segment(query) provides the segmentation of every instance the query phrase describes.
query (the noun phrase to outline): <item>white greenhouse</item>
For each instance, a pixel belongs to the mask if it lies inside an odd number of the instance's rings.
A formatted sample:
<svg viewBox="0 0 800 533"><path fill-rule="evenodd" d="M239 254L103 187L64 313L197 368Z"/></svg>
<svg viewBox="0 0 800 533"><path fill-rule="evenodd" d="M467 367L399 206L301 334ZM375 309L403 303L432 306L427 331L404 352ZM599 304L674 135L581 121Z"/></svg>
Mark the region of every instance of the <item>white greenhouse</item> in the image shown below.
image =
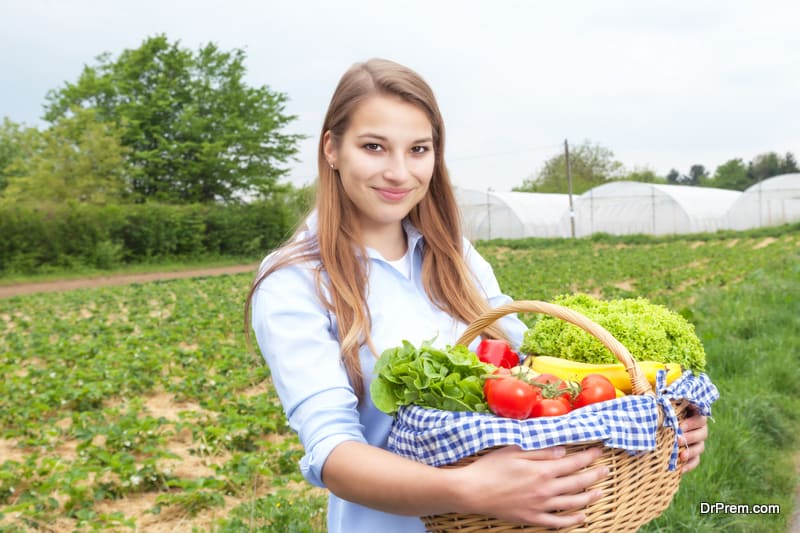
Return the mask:
<svg viewBox="0 0 800 533"><path fill-rule="evenodd" d="M727 228L737 230L743 230L757 227L778 225L800 221L800 173L792 173L769 178L746 189L731 207L727 214Z"/></svg>
<svg viewBox="0 0 800 533"><path fill-rule="evenodd" d="M655 235L713 232L725 228L727 211L740 196L741 192L714 188L658 184L627 181L615 181L598 186L573 198L575 235L579 237L601 232L617 235L641 233ZM570 217L568 210L562 217L561 232L571 236Z"/></svg>
<svg viewBox="0 0 800 533"><path fill-rule="evenodd" d="M539 193L482 191L473 189L459 188L454 189L461 216L465 235L469 240L484 240L496 238L514 239L528 237L550 237L569 236L560 230L559 222L563 214L567 212L569 207L568 195Z"/></svg>

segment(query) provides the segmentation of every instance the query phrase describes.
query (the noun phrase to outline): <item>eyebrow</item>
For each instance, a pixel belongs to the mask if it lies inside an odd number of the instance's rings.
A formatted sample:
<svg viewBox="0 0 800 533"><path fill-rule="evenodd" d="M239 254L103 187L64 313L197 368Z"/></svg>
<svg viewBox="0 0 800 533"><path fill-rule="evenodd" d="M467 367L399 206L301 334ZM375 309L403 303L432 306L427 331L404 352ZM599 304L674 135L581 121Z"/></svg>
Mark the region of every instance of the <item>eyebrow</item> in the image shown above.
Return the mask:
<svg viewBox="0 0 800 533"><path fill-rule="evenodd" d="M377 134L368 132L357 136L358 139L367 138L379 140L383 142L388 142L388 138L382 135ZM415 140L412 144L432 143L433 141L432 137L427 137Z"/></svg>

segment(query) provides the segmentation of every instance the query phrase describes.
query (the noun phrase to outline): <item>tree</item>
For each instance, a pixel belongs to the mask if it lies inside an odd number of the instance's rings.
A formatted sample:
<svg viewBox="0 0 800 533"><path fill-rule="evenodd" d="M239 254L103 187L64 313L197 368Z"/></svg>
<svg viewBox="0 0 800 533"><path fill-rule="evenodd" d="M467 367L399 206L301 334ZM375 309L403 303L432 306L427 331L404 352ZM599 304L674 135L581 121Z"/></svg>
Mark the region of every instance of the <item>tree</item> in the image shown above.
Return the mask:
<svg viewBox="0 0 800 533"><path fill-rule="evenodd" d="M680 184L683 178L679 172L673 168L667 173L666 179L669 184Z"/></svg>
<svg viewBox="0 0 800 533"><path fill-rule="evenodd" d="M749 186L750 182L748 175L748 167L743 163L742 159L738 158L729 160L716 168L711 184L715 187L741 191L745 189Z"/></svg>
<svg viewBox="0 0 800 533"><path fill-rule="evenodd" d="M793 153L787 152L784 158L783 166L781 167L782 173L795 173L800 172L797 162Z"/></svg>
<svg viewBox="0 0 800 533"><path fill-rule="evenodd" d="M10 179L19 174L19 167L18 162L36 131L34 128L27 128L20 124L11 121L8 117L4 117L1 125L0 123L0 196L8 184Z"/></svg>
<svg viewBox="0 0 800 533"><path fill-rule="evenodd" d="M68 116L62 117L48 129L42 132L30 133L19 157L9 166L12 175L2 197L5 202L56 201L73 200L79 202L100 204L119 201L129 192L126 188L124 157L126 153L119 140L120 134L111 123L97 122L94 109L76 109Z"/></svg>
<svg viewBox="0 0 800 533"><path fill-rule="evenodd" d="M674 185L703 186L707 185L709 178L708 173L703 165L699 164L695 164L690 167L689 174L682 174L677 170L672 168L666 176L666 183Z"/></svg>
<svg viewBox="0 0 800 533"><path fill-rule="evenodd" d="M709 178L708 173L703 165L699 164L695 164L690 167L690 171L687 179L684 184L693 186L704 185Z"/></svg>
<svg viewBox="0 0 800 533"><path fill-rule="evenodd" d="M45 119L53 123L71 114L75 108L93 109L99 122L110 122L121 131L120 143L127 149L126 160L130 191L134 201L156 200L179 203L230 200L247 195L267 195L287 171L282 165L297 153L297 143L303 136L284 133L283 129L297 117L284 113L287 96L265 87L249 87L243 82L245 53L238 49L228 52L220 51L215 44L207 44L195 53L167 40L166 36L159 35L145 40L138 49L124 51L113 61L108 53L98 56L96 66L86 66L75 83L68 83L47 95Z"/></svg>
<svg viewBox="0 0 800 533"><path fill-rule="evenodd" d="M757 183L771 177L788 173L798 172L797 164L793 154L789 151L784 158L774 152L768 152L756 156L750 163L748 169L748 177L750 181L750 185Z"/></svg>
<svg viewBox="0 0 800 533"><path fill-rule="evenodd" d="M569 154L573 193L578 194L611 180L621 178L624 170L622 163L613 159L614 155L610 149L584 141L582 144L570 147ZM567 193L568 188L565 153L560 153L547 160L538 175L524 180L521 186L513 187L513 191L557 193Z"/></svg>
<svg viewBox="0 0 800 533"><path fill-rule="evenodd" d="M644 167L646 168L636 168L622 178L629 181L633 181L647 183L663 183L666 179L657 175L654 170Z"/></svg>

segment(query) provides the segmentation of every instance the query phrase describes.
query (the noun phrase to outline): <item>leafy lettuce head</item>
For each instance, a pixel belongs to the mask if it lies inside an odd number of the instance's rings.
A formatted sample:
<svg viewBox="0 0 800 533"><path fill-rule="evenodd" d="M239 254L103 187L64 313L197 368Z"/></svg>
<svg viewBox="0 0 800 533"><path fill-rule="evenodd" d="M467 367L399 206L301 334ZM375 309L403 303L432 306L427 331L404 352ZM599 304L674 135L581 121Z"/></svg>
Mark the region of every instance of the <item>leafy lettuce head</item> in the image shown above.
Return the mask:
<svg viewBox="0 0 800 533"><path fill-rule="evenodd" d="M705 352L692 324L679 314L661 305L655 304L644 298L628 299L600 300L586 294L559 295L553 303L575 310L607 329L613 336L625 346L637 361L654 361L678 363L687 369L697 372L705 371L706 362ZM616 357L596 338L578 327L555 317L543 314L526 333L520 350L526 354L549 355L590 363L618 363Z"/></svg>

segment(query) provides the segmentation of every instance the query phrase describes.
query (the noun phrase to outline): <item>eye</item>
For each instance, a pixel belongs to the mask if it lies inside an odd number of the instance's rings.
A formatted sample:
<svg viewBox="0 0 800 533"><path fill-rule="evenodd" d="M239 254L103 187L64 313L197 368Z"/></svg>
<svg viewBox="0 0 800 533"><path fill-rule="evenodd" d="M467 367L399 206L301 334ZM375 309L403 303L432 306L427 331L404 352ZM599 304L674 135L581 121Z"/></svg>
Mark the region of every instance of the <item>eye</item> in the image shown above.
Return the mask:
<svg viewBox="0 0 800 533"><path fill-rule="evenodd" d="M366 150L370 151L374 151L376 152L382 150L382 148L380 144L374 143L367 143L363 146Z"/></svg>
<svg viewBox="0 0 800 533"><path fill-rule="evenodd" d="M411 148L412 153L419 154L423 154L430 151L431 149L429 146L421 145L417 146L415 146Z"/></svg>

